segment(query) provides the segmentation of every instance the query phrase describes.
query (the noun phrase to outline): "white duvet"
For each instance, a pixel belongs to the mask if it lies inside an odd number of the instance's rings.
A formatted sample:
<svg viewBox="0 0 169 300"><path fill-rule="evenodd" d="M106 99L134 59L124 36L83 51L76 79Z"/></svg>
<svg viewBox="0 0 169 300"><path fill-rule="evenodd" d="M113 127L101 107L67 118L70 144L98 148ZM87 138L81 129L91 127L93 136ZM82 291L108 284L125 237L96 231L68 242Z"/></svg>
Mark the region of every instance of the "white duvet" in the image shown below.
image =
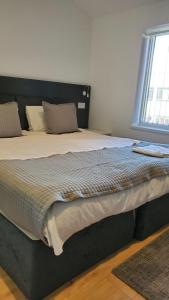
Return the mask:
<svg viewBox="0 0 169 300"><path fill-rule="evenodd" d="M74 152L87 151L101 149L105 147L121 147L131 145L133 144L133 140L107 136L95 133L91 131L87 130L82 130L78 132L66 134L55 135L51 134L47 134L44 132L33 132L23 131L23 136L14 138L6 138L0 139L0 159L2 160L9 159L7 160L16 159L27 159L45 157L56 154L64 154L68 152Z"/></svg>
<svg viewBox="0 0 169 300"><path fill-rule="evenodd" d="M44 230L44 234L48 241L49 245L53 248L56 255L62 254L64 242L75 233L84 228L92 224L97 222L106 217L128 211L133 210L148 201L150 201L164 194L169 192L169 176L166 177L154 179L149 182L128 190L101 197L96 197L85 200L78 200L68 203L55 203L48 213ZM105 147L121 147L133 145L136 141L129 139L124 139L116 137L112 137L101 135L87 130L83 130L81 132L59 135L50 135L43 132L25 132L23 137L4 139L0 139L0 159L25 159L43 157L55 154L63 154L69 152L87 151L101 149ZM25 232L31 239L37 239L29 233Z"/></svg>

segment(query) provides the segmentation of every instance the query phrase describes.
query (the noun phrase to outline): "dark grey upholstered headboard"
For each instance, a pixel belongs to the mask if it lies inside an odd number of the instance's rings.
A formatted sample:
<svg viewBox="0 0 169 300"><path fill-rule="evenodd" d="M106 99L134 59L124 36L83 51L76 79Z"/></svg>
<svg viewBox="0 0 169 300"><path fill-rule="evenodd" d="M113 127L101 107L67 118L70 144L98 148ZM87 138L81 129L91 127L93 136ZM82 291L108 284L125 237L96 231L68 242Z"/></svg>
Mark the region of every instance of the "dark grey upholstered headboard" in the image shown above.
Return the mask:
<svg viewBox="0 0 169 300"><path fill-rule="evenodd" d="M25 108L26 105L41 105L43 100L53 103L57 104L74 102L77 108L78 126L81 128L88 128L89 107L90 101L90 86L84 85L64 83L55 82L21 78L13 77L0 76L0 103L15 101L18 103L20 117L22 129L28 129L28 125L26 117Z"/></svg>

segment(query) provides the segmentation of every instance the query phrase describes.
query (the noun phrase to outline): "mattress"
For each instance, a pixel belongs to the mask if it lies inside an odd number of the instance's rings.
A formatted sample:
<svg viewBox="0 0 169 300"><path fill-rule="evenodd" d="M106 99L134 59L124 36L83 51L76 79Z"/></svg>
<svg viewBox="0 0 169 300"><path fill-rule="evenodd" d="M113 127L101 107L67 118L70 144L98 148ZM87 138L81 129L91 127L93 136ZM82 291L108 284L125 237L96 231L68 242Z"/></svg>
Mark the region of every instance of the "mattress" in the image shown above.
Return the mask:
<svg viewBox="0 0 169 300"><path fill-rule="evenodd" d="M68 203L55 203L48 213L44 228L44 234L50 247L53 247L55 254L59 255L62 253L65 241L75 233L90 225L95 223L106 217L135 209L143 204L169 192L169 175L161 178L157 178L131 189L117 193L91 198L85 201L78 200ZM63 154L71 151L72 152L86 151L102 149L106 147L119 147L130 146L138 141L135 140L115 137L110 137L98 134L88 130L83 130L80 132L61 135L50 135L43 132L24 132L24 136L22 137L10 139L1 139L0 156L1 159L25 159L42 157L46 157L55 154ZM37 239L33 234L26 232L23 228L19 228L32 239Z"/></svg>

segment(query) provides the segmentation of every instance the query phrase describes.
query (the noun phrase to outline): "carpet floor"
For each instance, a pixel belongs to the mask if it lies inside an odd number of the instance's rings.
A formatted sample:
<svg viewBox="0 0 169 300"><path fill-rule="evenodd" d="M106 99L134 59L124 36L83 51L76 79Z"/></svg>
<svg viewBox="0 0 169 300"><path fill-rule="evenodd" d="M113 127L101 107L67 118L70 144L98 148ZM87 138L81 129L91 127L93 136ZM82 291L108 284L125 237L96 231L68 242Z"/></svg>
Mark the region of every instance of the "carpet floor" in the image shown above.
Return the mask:
<svg viewBox="0 0 169 300"><path fill-rule="evenodd" d="M161 236L131 257L125 262L120 265L111 272L115 275L147 299L150 300L169 300L169 230L164 232Z"/></svg>

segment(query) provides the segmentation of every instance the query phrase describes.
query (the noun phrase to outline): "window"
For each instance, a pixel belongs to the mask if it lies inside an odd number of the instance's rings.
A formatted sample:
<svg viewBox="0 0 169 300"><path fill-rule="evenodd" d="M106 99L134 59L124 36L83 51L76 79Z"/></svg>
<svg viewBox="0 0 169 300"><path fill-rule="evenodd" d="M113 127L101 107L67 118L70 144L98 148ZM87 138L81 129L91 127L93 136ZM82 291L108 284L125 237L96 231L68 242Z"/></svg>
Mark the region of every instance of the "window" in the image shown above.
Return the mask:
<svg viewBox="0 0 169 300"><path fill-rule="evenodd" d="M155 130L160 130L169 133L169 25L159 27L148 30L144 36L143 41L143 45L141 61L140 68L139 80L138 84L137 95L136 107L134 115L134 127Z"/></svg>
<svg viewBox="0 0 169 300"><path fill-rule="evenodd" d="M150 87L149 90L148 97L148 101L149 101L153 100L154 90L155 89Z"/></svg>
<svg viewBox="0 0 169 300"><path fill-rule="evenodd" d="M157 91L157 100L162 101L169 101L169 88L158 88Z"/></svg>

